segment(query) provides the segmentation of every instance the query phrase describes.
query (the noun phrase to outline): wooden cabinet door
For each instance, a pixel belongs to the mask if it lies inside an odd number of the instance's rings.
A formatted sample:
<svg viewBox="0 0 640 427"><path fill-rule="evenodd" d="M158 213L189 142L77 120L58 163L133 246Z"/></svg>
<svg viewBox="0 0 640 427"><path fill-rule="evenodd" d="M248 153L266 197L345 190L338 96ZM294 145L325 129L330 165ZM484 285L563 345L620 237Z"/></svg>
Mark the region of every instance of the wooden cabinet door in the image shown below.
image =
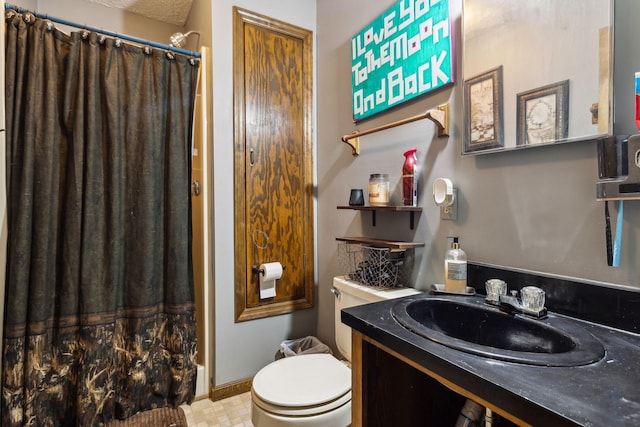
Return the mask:
<svg viewBox="0 0 640 427"><path fill-rule="evenodd" d="M235 192L235 309L236 321L246 320L291 312L296 309L312 307L314 299L313 184L312 93L312 32L241 9L234 8L234 42ZM268 262L280 262L284 267L282 278L276 281L276 297L260 298L259 275L252 268Z"/></svg>

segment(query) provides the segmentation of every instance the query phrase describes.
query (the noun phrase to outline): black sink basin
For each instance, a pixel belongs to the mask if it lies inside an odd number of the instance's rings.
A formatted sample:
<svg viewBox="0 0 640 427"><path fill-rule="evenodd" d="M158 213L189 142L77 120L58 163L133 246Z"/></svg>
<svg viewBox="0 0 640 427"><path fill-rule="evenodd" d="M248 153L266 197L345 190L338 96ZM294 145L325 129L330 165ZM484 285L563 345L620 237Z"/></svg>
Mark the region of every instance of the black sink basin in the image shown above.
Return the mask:
<svg viewBox="0 0 640 427"><path fill-rule="evenodd" d="M593 363L603 358L605 353L602 344L576 321L551 314L546 319L532 319L519 315L507 314L476 299L468 301L439 298L414 299L403 300L395 304L392 309L393 316L397 322L417 335L458 350L490 358L512 362L534 365L551 366L578 366Z"/></svg>

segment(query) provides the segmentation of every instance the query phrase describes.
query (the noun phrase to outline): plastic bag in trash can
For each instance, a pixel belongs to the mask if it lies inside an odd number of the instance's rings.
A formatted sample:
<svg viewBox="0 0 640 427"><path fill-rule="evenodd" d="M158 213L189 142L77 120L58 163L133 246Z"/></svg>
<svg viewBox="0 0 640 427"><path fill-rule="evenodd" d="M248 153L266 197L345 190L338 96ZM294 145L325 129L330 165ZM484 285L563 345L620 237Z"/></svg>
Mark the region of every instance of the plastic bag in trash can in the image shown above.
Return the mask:
<svg viewBox="0 0 640 427"><path fill-rule="evenodd" d="M306 354L327 353L332 354L331 349L317 338L313 336L308 336L302 338L283 341L280 345L280 348L275 356L275 361L282 358Z"/></svg>

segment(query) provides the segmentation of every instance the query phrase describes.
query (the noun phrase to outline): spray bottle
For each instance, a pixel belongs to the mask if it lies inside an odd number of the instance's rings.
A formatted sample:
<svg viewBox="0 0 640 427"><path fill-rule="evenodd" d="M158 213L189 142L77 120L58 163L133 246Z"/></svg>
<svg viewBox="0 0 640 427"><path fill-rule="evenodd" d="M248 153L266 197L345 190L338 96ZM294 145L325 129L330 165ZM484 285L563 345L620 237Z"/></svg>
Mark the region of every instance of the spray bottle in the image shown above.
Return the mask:
<svg viewBox="0 0 640 427"><path fill-rule="evenodd" d="M417 183L418 179L416 150L415 148L409 150L404 153L405 159L403 166L402 176L403 186L403 206L417 206Z"/></svg>

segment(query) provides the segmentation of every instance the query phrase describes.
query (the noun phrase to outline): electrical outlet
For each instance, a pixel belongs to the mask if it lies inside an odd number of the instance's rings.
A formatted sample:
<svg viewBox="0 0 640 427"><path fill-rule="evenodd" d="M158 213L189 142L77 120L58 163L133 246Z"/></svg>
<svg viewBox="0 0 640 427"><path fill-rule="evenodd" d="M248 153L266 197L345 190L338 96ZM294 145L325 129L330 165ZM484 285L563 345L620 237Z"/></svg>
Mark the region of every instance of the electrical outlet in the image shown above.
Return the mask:
<svg viewBox="0 0 640 427"><path fill-rule="evenodd" d="M453 221L457 220L457 189L453 188L453 203L448 206L441 206L441 210L440 217L443 220L453 220Z"/></svg>

